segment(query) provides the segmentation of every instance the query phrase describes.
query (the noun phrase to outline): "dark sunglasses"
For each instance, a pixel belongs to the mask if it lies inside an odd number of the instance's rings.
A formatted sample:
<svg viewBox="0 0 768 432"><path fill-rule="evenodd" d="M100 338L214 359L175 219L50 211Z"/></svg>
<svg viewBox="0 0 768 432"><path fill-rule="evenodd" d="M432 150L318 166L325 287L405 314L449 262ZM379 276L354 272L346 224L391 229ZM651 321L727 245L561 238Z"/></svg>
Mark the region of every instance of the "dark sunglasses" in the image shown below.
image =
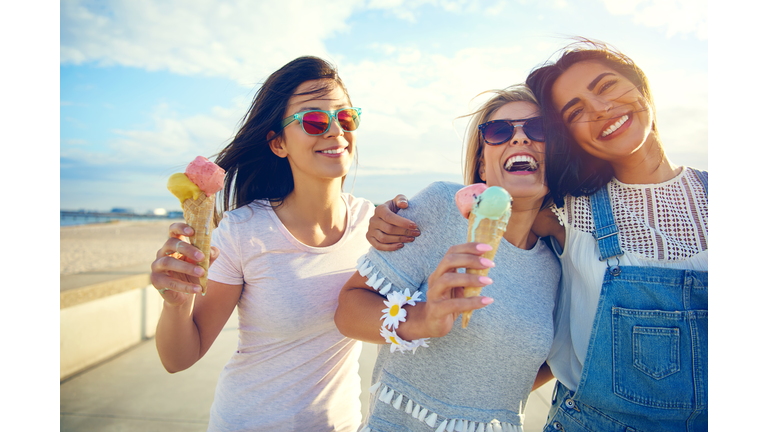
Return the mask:
<svg viewBox="0 0 768 432"><path fill-rule="evenodd" d="M544 134L543 121L542 117L533 117L533 118L514 120L493 120L480 125L478 127L482 135L484 142L489 145L498 145L509 141L513 136L516 127L522 127L526 136L533 141L544 142ZM524 123L516 125L513 123L519 123Z"/></svg>
<svg viewBox="0 0 768 432"><path fill-rule="evenodd" d="M294 121L299 121L305 133L312 136L322 135L329 130L332 119L335 118L342 129L346 132L350 132L356 130L360 123L361 108L354 108L344 108L333 111L317 110L311 110L297 113L290 117L284 119L281 123L281 130Z"/></svg>

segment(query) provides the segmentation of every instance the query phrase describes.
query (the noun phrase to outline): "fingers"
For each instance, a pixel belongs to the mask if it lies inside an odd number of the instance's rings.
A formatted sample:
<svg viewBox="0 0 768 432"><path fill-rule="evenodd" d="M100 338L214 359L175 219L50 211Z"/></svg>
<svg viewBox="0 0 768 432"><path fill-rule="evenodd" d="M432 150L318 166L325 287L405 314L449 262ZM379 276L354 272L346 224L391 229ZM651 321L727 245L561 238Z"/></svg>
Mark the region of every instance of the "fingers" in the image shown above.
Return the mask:
<svg viewBox="0 0 768 432"><path fill-rule="evenodd" d="M189 236L194 235L194 229L188 225L184 223L172 223L169 228L169 237L179 238L183 236Z"/></svg>
<svg viewBox="0 0 768 432"><path fill-rule="evenodd" d="M383 251L394 251L399 249L404 246L403 242L396 241L389 243L383 243L378 240L375 235L370 232L366 234L366 238L371 245L373 247L378 250Z"/></svg>
<svg viewBox="0 0 768 432"><path fill-rule="evenodd" d="M158 249L157 258L161 258L163 256L168 256L173 255L180 258L182 257L191 262L201 262L204 258L204 254L196 247L176 237L170 237L159 251Z"/></svg>
<svg viewBox="0 0 768 432"><path fill-rule="evenodd" d="M404 209L408 207L408 200L406 196L401 194L399 194L389 203L393 203L395 208L389 208L396 214L398 209Z"/></svg>
<svg viewBox="0 0 768 432"><path fill-rule="evenodd" d="M410 242L414 241L414 237L403 235L390 235L385 233L378 229L373 229L369 227L369 230L366 236L369 242L374 247L379 250L385 250L389 251L396 250L403 247L404 243Z"/></svg>
<svg viewBox="0 0 768 432"><path fill-rule="evenodd" d="M420 233L413 222L405 218L394 214L388 207L388 205L380 205L376 207L374 214L369 221L368 231L366 237L371 245L378 250L391 251L396 250L402 247L404 243L412 242Z"/></svg>
<svg viewBox="0 0 768 432"><path fill-rule="evenodd" d="M385 205L380 205L375 208L373 219L378 218L387 224L394 226L403 230L407 230L418 231L416 224L412 221L396 214L397 207L392 208L392 201L390 201ZM394 232L390 231L384 231L389 234L401 234L403 231ZM405 206L400 208L407 208L407 200ZM411 233L417 235L419 234Z"/></svg>
<svg viewBox="0 0 768 432"><path fill-rule="evenodd" d="M439 275L448 272L454 272L459 268L482 269L495 267L492 261L481 256L493 248L486 244L473 242L450 247L437 267L433 275L437 273Z"/></svg>
<svg viewBox="0 0 768 432"><path fill-rule="evenodd" d="M445 273L434 279L430 279L427 294L428 300L433 300L437 301L455 298L454 291L455 288L473 287L484 287L493 283L493 280L487 276L467 273L462 273L453 272L449 273ZM458 299L464 296L462 294Z"/></svg>
<svg viewBox="0 0 768 432"><path fill-rule="evenodd" d="M489 245L480 243L468 243L453 246L449 249L428 280L429 288L427 295L435 299L445 299L451 297L452 288L463 287L483 287L492 283L491 279L485 276L468 273L457 273L458 268L483 270L492 268L496 265L490 260L481 255L492 249Z"/></svg>
<svg viewBox="0 0 768 432"><path fill-rule="evenodd" d="M205 272L203 268L195 264L204 259L204 254L199 249L183 240L182 237L194 235L194 231L189 225L182 223L175 223L169 226L169 238L157 252L156 259L152 264L150 279L152 284L167 302L170 297L178 301L178 296L174 297L168 291L193 294L202 292L202 288L196 283ZM219 249L211 247L211 263L219 256Z"/></svg>
<svg viewBox="0 0 768 432"><path fill-rule="evenodd" d="M480 309L492 304L494 300L492 298L483 296L475 296L477 297L461 298L455 298L439 302L434 305L436 313L446 316L451 315L457 315L467 311L471 311Z"/></svg>
<svg viewBox="0 0 768 432"><path fill-rule="evenodd" d="M172 291L190 294L202 293L202 288L198 285L194 284L190 282L175 278L171 274L153 271L150 276L150 280L153 286L158 290L161 295L167 295L166 291Z"/></svg>

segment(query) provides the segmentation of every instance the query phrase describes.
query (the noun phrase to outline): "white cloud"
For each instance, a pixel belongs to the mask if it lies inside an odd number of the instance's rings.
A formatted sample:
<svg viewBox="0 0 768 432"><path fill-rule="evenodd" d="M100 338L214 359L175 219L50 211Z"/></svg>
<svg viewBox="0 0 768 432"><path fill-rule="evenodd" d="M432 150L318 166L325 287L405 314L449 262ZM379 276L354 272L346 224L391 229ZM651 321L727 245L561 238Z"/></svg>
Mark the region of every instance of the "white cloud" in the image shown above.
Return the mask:
<svg viewBox="0 0 768 432"><path fill-rule="evenodd" d="M323 41L347 31L351 12L366 5L363 0L327 0L320 3L291 1L266 3L249 1L211 2L199 0L136 1L118 0L110 3L110 12L88 6L96 3L71 0L61 2L61 64L111 64L190 75L220 76L232 79L250 88L291 59L308 53L332 59ZM357 185L364 192L366 179L386 175L404 178L417 177L424 182L458 175L461 169L462 141L466 119L454 120L465 114L483 98L471 102L472 98L485 90L503 88L523 81L532 68L546 59L561 46L558 40L517 37L498 41L478 36L478 46L438 54L426 44L394 44L383 35L379 41L368 45L376 60L340 58L336 61L354 104L363 108L363 124L358 133L360 161ZM156 106L150 127L117 129L103 151L94 150L100 143L62 143L61 156L101 166L135 164L173 167L200 154L207 156L217 151L231 138L250 101L238 99L227 106L214 107L204 113L185 117L163 105ZM636 58L650 76L658 108L663 140L671 153L701 152L700 143L706 140L707 72L692 74L690 70L670 70L667 64ZM611 14L630 15L650 26L667 26L667 34L700 34L702 27L706 39L706 9L700 10L680 0L667 7L657 0L603 1ZM401 0L375 0L367 2L367 8L389 11L401 19L417 19L418 7L429 4L452 12L473 9L483 4L475 1ZM549 8L557 7L563 0L548 0ZM505 6L496 2L495 11Z"/></svg>
<svg viewBox="0 0 768 432"><path fill-rule="evenodd" d="M185 117L181 117L163 104L156 106L152 115L153 126L148 129L136 129L112 130L114 136L100 146L105 150L89 149L72 146L70 141L62 142L61 157L78 161L87 166L129 166L135 164L146 166L172 167L185 160L191 160L198 155L209 156L213 153L219 151L234 134L236 125L249 107L241 101L236 101L231 108L213 107L209 113Z"/></svg>
<svg viewBox="0 0 768 432"><path fill-rule="evenodd" d="M85 0L62 0L61 5L61 31L60 60L62 64L78 64L93 62L102 65L119 65L154 70L165 70L184 75L222 76L250 86L292 58L309 53L327 58L328 54L322 41L332 35L348 31L346 20L353 11L362 4L362 0L327 0L320 2L279 1L271 2L256 2L245 0L214 2L202 0L116 0L109 3L109 11Z"/></svg>
<svg viewBox="0 0 768 432"><path fill-rule="evenodd" d="M602 0L608 11L615 15L632 15L635 23L643 24L650 27L666 27L666 36L671 37L679 34L683 35L694 34L699 40L706 40L708 36L708 3L703 0Z"/></svg>
<svg viewBox="0 0 768 432"><path fill-rule="evenodd" d="M483 2L479 0L371 0L366 5L367 9L374 10L383 10L402 20L410 22L415 24L419 18L416 11L424 5L429 5L441 8L448 12L455 13L470 12L479 10L483 6ZM496 5L497 10L500 5Z"/></svg>

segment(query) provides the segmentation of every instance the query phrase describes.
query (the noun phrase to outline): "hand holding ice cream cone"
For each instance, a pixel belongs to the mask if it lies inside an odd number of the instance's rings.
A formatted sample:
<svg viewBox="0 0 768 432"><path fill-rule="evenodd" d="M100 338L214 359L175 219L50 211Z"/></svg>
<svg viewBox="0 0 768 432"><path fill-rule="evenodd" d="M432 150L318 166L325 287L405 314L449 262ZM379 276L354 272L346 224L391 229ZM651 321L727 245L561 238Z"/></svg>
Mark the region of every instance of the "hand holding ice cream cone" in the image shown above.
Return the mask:
<svg viewBox="0 0 768 432"><path fill-rule="evenodd" d="M468 310L477 310L494 302L492 298L481 296L468 298L461 294L464 286L484 286L493 282L485 276L457 272L461 268L470 268L478 270L486 269L493 266L492 262L482 257L491 247L476 242L451 246L428 279L428 286L425 302L417 302L415 306L408 308L408 320L401 323L397 330L398 335L405 340L413 340L423 338L436 338L445 336L451 331L458 316Z"/></svg>
<svg viewBox="0 0 768 432"><path fill-rule="evenodd" d="M199 283L199 278L205 271L197 264L206 257L200 250L186 241L186 237L194 235L194 230L188 225L184 223L174 223L169 226L169 237L161 248L157 251L156 259L151 266L150 282L160 292L166 303L177 306L192 299L189 295L202 293L202 288ZM214 262L220 253L217 247L211 247L210 254L210 265Z"/></svg>
<svg viewBox="0 0 768 432"><path fill-rule="evenodd" d="M511 215L511 204L512 200L509 194L505 189L495 186L489 187L481 182L461 189L456 194L456 203L463 216L469 219L468 236L466 241L484 243L490 245L492 249L484 253L483 257L489 260L493 259L499 246L501 239L506 231L507 223ZM471 297L480 295L482 287L468 286L464 288L464 297ZM462 313L462 328L466 328L473 312L469 310ZM478 270L467 268L466 273L487 276L489 269Z"/></svg>
<svg viewBox="0 0 768 432"><path fill-rule="evenodd" d="M204 296L207 289L207 273L210 263L210 244L213 227L213 215L216 191L222 190L225 172L214 163L199 155L193 162L189 164L185 172L173 174L168 181L168 188L181 202L186 223L193 229L194 233L188 236L191 244L200 249L204 256L198 265L203 268L203 274L198 278Z"/></svg>

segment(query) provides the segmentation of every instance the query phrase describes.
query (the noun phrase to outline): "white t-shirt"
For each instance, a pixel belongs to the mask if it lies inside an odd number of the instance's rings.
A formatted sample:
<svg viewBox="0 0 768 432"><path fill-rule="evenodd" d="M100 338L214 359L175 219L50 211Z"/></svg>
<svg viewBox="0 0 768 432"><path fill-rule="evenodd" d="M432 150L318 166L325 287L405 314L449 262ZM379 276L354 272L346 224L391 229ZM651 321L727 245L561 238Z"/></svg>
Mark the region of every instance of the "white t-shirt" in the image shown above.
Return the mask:
<svg viewBox="0 0 768 432"><path fill-rule="evenodd" d="M374 206L368 201L342 193L347 209L347 224L343 236L336 244L326 247L311 247L300 242L286 229L272 209L255 203L227 213L213 234L212 243L222 251L210 269L209 279L225 284L244 285L237 309L239 317L239 347L220 375L210 413L209 431L355 431L361 422L360 381L357 372L361 343L341 335L333 322L340 289L354 273L357 258L366 252L369 246L365 235Z"/></svg>
<svg viewBox="0 0 768 432"><path fill-rule="evenodd" d="M619 229L619 242L624 255L620 256L620 266L635 266L708 271L708 198L702 183L691 169L684 166L682 172L671 180L658 184L624 184L614 178L608 185L614 219ZM560 255L562 268L561 291L555 322L555 336L551 352L547 361L555 377L567 387L575 392L580 381L607 264L599 259L599 248L591 232L595 230L589 196L577 197L567 196L563 207L555 210L566 231L565 244Z"/></svg>

